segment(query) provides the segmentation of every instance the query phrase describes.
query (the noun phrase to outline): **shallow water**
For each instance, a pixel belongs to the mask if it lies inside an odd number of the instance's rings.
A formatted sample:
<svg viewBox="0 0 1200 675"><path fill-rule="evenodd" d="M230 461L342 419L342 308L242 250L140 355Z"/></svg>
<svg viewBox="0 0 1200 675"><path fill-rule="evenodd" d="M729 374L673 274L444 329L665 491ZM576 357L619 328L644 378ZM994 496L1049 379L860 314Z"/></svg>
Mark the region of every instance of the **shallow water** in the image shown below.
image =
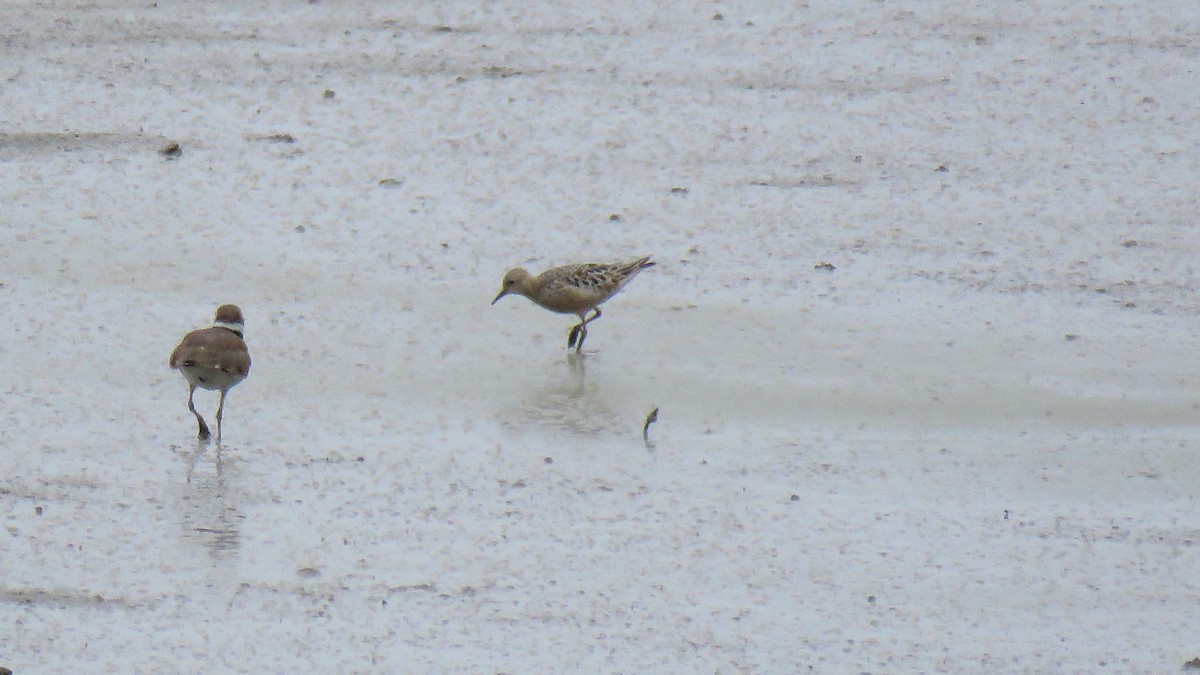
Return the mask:
<svg viewBox="0 0 1200 675"><path fill-rule="evenodd" d="M1196 471L1198 376L1193 180L1199 120L1187 92L1194 45L1189 12L1031 3L1005 9L932 3L899 12L870 3L820 7L479 6L469 2L407 8L338 2L267 8L23 4L13 8L4 69L9 120L0 132L0 303L5 396L0 401L0 513L7 537L0 563L0 664L19 672L165 670L763 672L1166 671L1195 656ZM659 262L606 305L580 358L563 349L571 321L519 300L489 307L504 270L650 254ZM170 349L225 301L243 306L254 370L228 397L223 444L196 442L183 379L165 366ZM197 403L211 422L217 396L198 391ZM175 160L157 154L171 140L183 148Z"/></svg>

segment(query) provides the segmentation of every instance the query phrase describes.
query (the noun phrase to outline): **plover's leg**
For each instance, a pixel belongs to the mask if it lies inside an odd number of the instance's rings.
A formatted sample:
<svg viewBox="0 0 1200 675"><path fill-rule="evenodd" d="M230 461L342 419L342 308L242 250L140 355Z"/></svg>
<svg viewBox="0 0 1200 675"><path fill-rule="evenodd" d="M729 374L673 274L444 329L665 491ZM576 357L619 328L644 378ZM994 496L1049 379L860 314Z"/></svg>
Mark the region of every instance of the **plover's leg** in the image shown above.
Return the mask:
<svg viewBox="0 0 1200 675"><path fill-rule="evenodd" d="M222 431L223 407L225 400L227 389L220 389L219 407L216 415L218 430L217 435L217 439L220 443Z"/></svg>
<svg viewBox="0 0 1200 675"><path fill-rule="evenodd" d="M193 399L196 386L190 386L189 393L188 408L193 413L197 420L198 424L198 438L202 439L208 439L211 435L208 427L205 421L195 408Z"/></svg>

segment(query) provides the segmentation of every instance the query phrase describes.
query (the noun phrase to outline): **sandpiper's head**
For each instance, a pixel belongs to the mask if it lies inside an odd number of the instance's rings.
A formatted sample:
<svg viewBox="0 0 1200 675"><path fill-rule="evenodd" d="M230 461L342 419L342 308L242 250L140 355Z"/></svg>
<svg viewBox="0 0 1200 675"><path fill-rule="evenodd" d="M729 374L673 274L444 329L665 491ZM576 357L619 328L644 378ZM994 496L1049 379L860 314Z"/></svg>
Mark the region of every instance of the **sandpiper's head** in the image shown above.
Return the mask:
<svg viewBox="0 0 1200 675"><path fill-rule="evenodd" d="M227 304L219 307L216 311L214 322L214 326L221 327L231 330L240 335L244 333L244 320L240 309L237 305Z"/></svg>
<svg viewBox="0 0 1200 675"><path fill-rule="evenodd" d="M514 292L520 294L524 294L524 286L532 276L523 268L515 268L508 271L505 275L502 281L502 289L490 304L494 304L500 299L506 295Z"/></svg>

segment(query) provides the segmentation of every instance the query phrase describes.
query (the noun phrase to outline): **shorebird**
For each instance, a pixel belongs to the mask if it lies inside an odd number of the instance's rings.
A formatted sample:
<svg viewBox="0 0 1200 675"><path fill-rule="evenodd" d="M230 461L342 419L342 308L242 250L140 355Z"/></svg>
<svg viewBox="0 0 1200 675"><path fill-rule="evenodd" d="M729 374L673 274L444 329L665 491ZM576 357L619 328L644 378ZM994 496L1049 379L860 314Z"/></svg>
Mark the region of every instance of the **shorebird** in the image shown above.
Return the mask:
<svg viewBox="0 0 1200 675"><path fill-rule="evenodd" d="M523 268L515 268L506 273L502 282L502 289L492 302L493 305L505 295L514 294L522 295L542 307L557 313L578 315L581 322L571 329L568 339L568 349L575 347L579 353L587 335L587 324L602 316L599 306L618 292L642 270L655 264L646 256L628 263L584 263L556 267L545 271L535 277ZM590 311L594 312L589 318L585 315Z"/></svg>
<svg viewBox="0 0 1200 675"><path fill-rule="evenodd" d="M169 363L171 368L179 369L189 384L188 408L196 417L198 424L198 438L207 440L211 435L205 420L195 409L193 398L196 387L220 391L219 405L216 416L218 443L221 438L223 407L228 390L246 378L251 367L251 359L243 337L244 320L240 308L235 305L227 304L217 308L213 327L193 331L187 334L171 355Z"/></svg>

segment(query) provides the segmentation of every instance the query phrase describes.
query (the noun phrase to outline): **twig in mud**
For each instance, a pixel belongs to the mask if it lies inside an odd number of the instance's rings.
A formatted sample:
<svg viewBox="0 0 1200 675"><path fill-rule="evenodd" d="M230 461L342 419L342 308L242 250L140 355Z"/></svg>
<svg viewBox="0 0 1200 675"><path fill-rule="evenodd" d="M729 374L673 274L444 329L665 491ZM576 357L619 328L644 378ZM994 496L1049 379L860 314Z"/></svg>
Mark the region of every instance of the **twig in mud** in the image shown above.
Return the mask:
<svg viewBox="0 0 1200 675"><path fill-rule="evenodd" d="M648 432L649 426L658 420L659 407L654 407L647 416L643 428L643 440L649 443Z"/></svg>

